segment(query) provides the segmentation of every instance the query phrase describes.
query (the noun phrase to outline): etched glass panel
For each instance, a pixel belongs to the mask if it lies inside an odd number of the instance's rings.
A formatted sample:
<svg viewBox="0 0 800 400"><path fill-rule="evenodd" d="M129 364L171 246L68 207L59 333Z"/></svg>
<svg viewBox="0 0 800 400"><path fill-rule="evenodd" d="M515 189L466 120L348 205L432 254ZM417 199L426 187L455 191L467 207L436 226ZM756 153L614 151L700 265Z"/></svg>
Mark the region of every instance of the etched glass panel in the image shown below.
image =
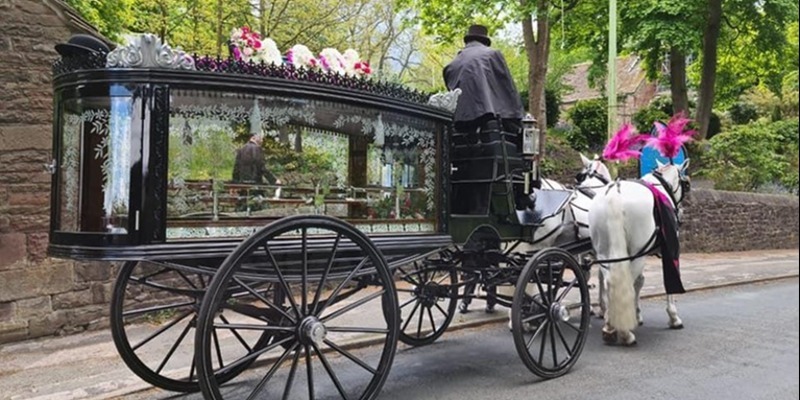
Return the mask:
<svg viewBox="0 0 800 400"><path fill-rule="evenodd" d="M302 98L191 90L171 90L168 185L168 238L246 236L270 219L299 214L325 214L349 220L370 233L430 233L436 225L437 191L439 187L436 176L437 140L444 126L433 122L396 113L334 102Z"/></svg>
<svg viewBox="0 0 800 400"><path fill-rule="evenodd" d="M62 102L60 122L62 144L58 162L59 180L59 230L71 232L100 232L114 234L127 234L129 228L131 160L131 133L133 113L131 93L122 86L113 85L110 89L110 96L69 99Z"/></svg>

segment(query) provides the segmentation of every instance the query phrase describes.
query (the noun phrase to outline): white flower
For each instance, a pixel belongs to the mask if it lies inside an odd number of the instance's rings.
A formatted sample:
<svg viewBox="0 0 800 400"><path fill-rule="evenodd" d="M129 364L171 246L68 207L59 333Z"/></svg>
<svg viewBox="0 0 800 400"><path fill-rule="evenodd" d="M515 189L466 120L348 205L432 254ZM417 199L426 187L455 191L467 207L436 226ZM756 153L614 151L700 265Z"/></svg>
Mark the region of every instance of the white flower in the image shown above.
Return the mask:
<svg viewBox="0 0 800 400"><path fill-rule="evenodd" d="M261 47L257 53L254 62L262 61L267 64L272 64L281 65L283 62L283 57L274 40L266 38L261 41Z"/></svg>
<svg viewBox="0 0 800 400"><path fill-rule="evenodd" d="M351 48L345 51L342 56L343 58L344 68L345 74L350 75L355 75L359 73L356 69L356 64L360 62L360 57L357 51Z"/></svg>
<svg viewBox="0 0 800 400"><path fill-rule="evenodd" d="M326 48L321 51L319 56L319 60L323 69L333 72L340 73L344 73L345 69L344 58L341 53L337 50L333 48Z"/></svg>
<svg viewBox="0 0 800 400"><path fill-rule="evenodd" d="M314 67L318 65L317 61L313 54L306 45L297 44L290 49L287 53L288 61L296 67L303 67L307 68Z"/></svg>

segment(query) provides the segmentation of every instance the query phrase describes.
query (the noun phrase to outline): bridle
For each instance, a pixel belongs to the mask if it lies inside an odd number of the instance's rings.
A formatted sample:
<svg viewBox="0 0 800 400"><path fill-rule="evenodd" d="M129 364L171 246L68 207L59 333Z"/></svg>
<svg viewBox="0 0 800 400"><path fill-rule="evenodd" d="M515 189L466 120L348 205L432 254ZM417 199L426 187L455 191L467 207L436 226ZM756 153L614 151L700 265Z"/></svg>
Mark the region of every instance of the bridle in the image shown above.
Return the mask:
<svg viewBox="0 0 800 400"><path fill-rule="evenodd" d="M665 190L672 201L674 206L678 208L684 199L687 193L691 190L690 178L678 171L679 183L678 189L680 190L680 198L676 199L675 196L677 192L669 182L668 183L659 169L652 172L652 176L658 180L659 184L667 190Z"/></svg>
<svg viewBox="0 0 800 400"><path fill-rule="evenodd" d="M607 178L598 172L597 171L600 161L596 160L590 163L585 169L577 174L575 178L577 184L579 184L586 180L590 178L596 178L605 185L609 184L610 182Z"/></svg>

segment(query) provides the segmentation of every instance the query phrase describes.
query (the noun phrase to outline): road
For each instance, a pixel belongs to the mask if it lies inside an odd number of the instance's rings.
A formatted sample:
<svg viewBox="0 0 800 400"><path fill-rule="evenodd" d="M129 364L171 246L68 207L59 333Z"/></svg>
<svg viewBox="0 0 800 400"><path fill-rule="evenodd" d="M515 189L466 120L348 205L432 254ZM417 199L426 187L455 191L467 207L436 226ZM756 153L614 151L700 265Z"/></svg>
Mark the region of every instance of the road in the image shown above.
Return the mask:
<svg viewBox="0 0 800 400"><path fill-rule="evenodd" d="M604 345L600 338L600 320L594 319L585 349L573 370L564 377L544 382L529 373L517 356L511 336L503 323L447 333L431 346L414 349L400 344L390 375L378 399L389 400L542 399L613 399L617 400L666 399L741 399L756 400L800 398L798 350L800 331L799 311L800 292L797 278L772 282L695 292L679 296L679 311L686 327L682 330L668 330L663 298L643 301L645 324L637 330L638 346L630 348ZM152 388L127 399L201 399L201 395L177 395ZM245 374L257 380L256 371L248 370ZM363 350L377 352L374 347Z"/></svg>

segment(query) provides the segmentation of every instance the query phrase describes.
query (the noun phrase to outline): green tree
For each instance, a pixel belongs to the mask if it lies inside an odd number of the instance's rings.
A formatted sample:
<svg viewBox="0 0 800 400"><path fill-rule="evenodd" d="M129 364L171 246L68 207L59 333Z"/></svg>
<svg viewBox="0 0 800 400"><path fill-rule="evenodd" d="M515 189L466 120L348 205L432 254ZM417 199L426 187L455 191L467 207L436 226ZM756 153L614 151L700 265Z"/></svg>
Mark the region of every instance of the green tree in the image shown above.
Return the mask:
<svg viewBox="0 0 800 400"><path fill-rule="evenodd" d="M119 0L113 1L91 0L64 0L77 11L90 23L97 28L98 32L112 40L117 41L121 39L121 35L126 32L127 28L134 21L134 16L131 10L131 6L134 0Z"/></svg>

